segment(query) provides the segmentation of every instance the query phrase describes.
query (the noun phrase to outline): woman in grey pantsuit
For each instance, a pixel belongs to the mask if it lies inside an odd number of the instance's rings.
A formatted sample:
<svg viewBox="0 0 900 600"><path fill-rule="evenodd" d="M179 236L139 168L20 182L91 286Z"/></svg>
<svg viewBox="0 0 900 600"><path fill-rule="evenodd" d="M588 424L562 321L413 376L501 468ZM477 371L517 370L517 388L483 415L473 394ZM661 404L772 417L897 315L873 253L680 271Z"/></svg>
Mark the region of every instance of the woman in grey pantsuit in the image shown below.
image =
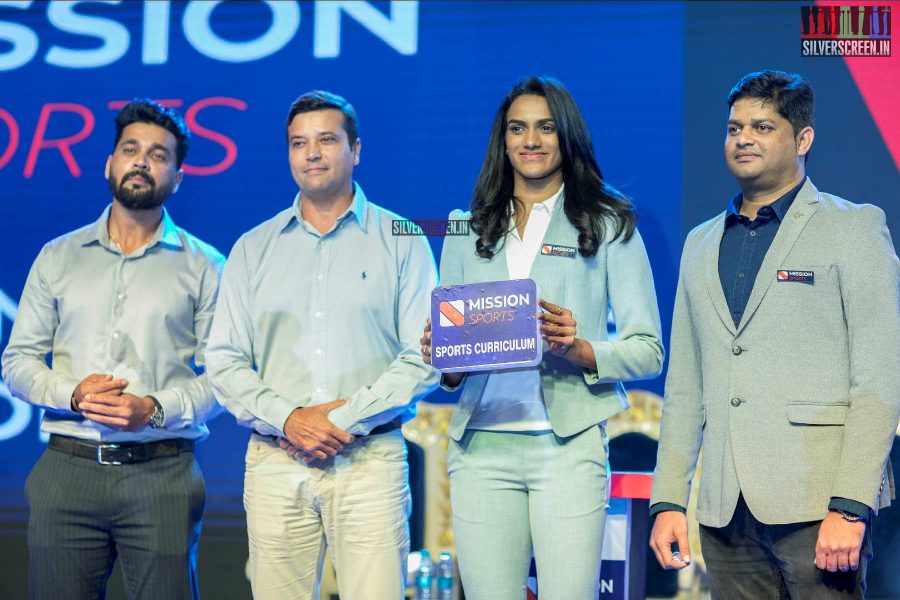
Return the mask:
<svg viewBox="0 0 900 600"><path fill-rule="evenodd" d="M650 268L631 202L603 181L584 120L568 91L555 79L532 77L514 86L498 110L469 214L454 210L451 219L471 218L470 235L445 238L440 269L442 286L531 277L542 294L541 332L545 341L542 361L537 367L444 375L442 383L446 389L464 388L450 426L451 441L448 453L453 520L463 586L469 600L521 600L524 596L530 553L535 552L541 600L585 600L597 598L603 529L607 500L607 454L606 419L628 407L622 382L652 377L660 373L663 358L658 311ZM429 322L422 340L423 361L430 362L431 331ZM607 339L608 308L616 316L617 340Z"/></svg>

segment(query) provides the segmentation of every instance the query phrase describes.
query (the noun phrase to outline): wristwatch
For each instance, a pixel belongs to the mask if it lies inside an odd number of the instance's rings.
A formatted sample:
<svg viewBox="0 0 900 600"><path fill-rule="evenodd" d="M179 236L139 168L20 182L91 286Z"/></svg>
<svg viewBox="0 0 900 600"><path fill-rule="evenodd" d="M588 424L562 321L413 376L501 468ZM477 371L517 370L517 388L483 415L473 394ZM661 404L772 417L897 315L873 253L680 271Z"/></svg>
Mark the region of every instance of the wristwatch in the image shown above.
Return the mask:
<svg viewBox="0 0 900 600"><path fill-rule="evenodd" d="M866 517L858 515L839 509L832 509L831 508L832 512L837 512L842 518L844 520L848 522L861 522L865 523L867 521Z"/></svg>
<svg viewBox="0 0 900 600"><path fill-rule="evenodd" d="M154 411L151 416L148 424L152 428L162 428L165 421L165 416L163 408L158 400L154 396L148 395L147 397L151 399L155 406Z"/></svg>

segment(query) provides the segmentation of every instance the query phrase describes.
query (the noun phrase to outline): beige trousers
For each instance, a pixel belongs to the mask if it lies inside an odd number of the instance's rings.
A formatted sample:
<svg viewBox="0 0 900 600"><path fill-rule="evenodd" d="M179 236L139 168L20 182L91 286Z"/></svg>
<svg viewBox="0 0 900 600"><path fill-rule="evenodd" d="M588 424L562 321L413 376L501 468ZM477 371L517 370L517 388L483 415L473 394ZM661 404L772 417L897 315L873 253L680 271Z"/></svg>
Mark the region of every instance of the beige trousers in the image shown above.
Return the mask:
<svg viewBox="0 0 900 600"><path fill-rule="evenodd" d="M274 438L252 434L247 450L244 497L248 526L251 586L255 600L318 600L325 550L330 551L342 600L399 600L404 595L406 562L409 549L408 519L411 507L405 444L400 430L385 434L360 438L335 457L310 466L292 458L280 448Z"/></svg>

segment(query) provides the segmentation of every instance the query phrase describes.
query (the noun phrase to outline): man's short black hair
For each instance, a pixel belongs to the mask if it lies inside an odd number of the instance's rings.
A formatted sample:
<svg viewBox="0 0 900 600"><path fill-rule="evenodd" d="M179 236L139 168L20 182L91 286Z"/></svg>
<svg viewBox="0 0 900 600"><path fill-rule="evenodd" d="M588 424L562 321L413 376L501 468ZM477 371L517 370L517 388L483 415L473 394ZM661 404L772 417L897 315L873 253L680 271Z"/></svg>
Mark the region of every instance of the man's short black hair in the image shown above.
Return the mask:
<svg viewBox="0 0 900 600"><path fill-rule="evenodd" d="M799 74L775 70L763 70L750 73L742 77L729 92L728 103L729 108L738 100L744 98L753 98L773 103L776 110L781 116L790 122L795 135L806 126L814 127L814 92L809 82Z"/></svg>
<svg viewBox="0 0 900 600"><path fill-rule="evenodd" d="M189 149L190 133L182 117L173 109L167 108L152 100L144 98L145 99L135 99L122 108L115 118L116 133L113 149L118 145L124 130L128 125L135 123L146 123L159 126L172 133L176 140L176 167L180 168Z"/></svg>
<svg viewBox="0 0 900 600"><path fill-rule="evenodd" d="M287 118L286 124L288 128L297 114L330 109L339 110L343 115L343 121L342 126L346 133L351 147L355 144L359 136L358 118L355 109L347 100L340 96L326 91L316 90L301 95L292 103Z"/></svg>

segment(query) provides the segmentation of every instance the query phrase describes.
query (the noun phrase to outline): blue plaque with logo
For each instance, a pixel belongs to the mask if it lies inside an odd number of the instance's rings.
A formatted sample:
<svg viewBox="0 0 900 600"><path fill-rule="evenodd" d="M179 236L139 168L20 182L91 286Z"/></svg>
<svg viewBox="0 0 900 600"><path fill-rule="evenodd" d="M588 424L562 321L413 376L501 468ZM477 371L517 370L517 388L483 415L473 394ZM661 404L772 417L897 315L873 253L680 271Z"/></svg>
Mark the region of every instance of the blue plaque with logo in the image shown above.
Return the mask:
<svg viewBox="0 0 900 600"><path fill-rule="evenodd" d="M520 279L434 288L432 295L432 365L443 372L489 370L493 369L532 366L539 364L542 356L542 341L540 333L540 322L536 317L539 310L537 287L532 279Z"/></svg>

